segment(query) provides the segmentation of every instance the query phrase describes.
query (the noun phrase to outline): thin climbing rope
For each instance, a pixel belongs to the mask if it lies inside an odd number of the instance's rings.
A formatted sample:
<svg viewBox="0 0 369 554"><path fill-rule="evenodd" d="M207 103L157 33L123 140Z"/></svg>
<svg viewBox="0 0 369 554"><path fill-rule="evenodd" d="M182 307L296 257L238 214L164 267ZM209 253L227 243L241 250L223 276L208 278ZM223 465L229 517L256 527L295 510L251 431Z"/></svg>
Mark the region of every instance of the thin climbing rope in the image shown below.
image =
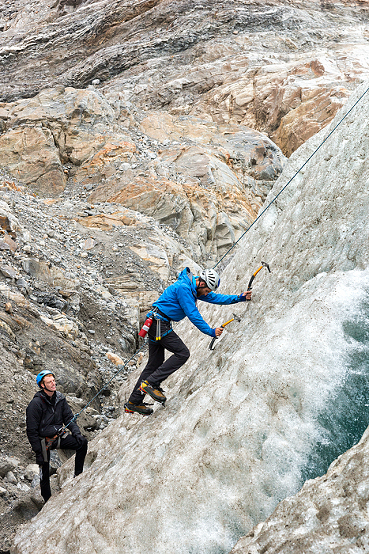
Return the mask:
<svg viewBox="0 0 369 554"><path fill-rule="evenodd" d="M120 368L111 378L95 395L79 412L75 414L68 424L64 425L63 429L67 428L69 425L79 417L81 413L87 409L87 408L106 388L118 375L118 374L122 372L128 364L139 352L143 350L147 343L147 340L145 340L144 344L137 350L135 352Z"/></svg>
<svg viewBox="0 0 369 554"><path fill-rule="evenodd" d="M214 270L229 253L241 240L246 234L256 223L283 192L300 172L308 163L323 145L335 131L344 120L348 116L369 90L369 86L365 91L353 105L350 109L341 119L330 132L324 140L320 144L304 163L283 187L280 191L272 200L262 211L257 217L232 246L227 251L218 261L213 268Z"/></svg>

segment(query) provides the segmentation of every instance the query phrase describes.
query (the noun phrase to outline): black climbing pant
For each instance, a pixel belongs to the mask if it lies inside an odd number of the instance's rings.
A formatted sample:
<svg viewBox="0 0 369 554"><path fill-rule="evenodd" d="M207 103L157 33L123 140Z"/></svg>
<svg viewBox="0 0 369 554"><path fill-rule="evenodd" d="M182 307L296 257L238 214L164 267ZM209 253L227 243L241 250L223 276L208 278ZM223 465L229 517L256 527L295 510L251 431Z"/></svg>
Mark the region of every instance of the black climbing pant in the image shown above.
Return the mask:
<svg viewBox="0 0 369 554"><path fill-rule="evenodd" d="M158 387L168 377L182 366L188 359L190 355L189 349L175 332L171 328L169 323L161 321L161 332L162 336L161 340L156 341L156 320L154 320L149 331L149 357L148 362L141 374L129 398L132 403L137 404L141 403L145 395L139 390L142 381L147 380L152 387ZM165 349L173 354L165 362Z"/></svg>
<svg viewBox="0 0 369 554"><path fill-rule="evenodd" d="M84 441L79 441L72 435L68 435L64 438L61 438L60 443L60 449L68 449L76 451L75 462L75 476L76 476L83 472L84 461L86 456L88 445L87 438L83 437ZM50 456L50 450L48 450L48 462L44 462L42 466L40 466L40 482L41 494L46 503L51 496L50 479L50 470L49 466Z"/></svg>

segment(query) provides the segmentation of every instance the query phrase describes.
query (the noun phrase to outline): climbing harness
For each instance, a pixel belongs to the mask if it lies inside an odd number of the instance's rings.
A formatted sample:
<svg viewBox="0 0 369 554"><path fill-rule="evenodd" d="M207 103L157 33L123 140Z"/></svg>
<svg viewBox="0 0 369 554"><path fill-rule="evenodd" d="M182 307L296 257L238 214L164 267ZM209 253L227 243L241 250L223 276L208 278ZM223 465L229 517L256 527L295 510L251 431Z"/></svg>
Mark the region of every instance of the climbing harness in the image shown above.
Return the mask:
<svg viewBox="0 0 369 554"><path fill-rule="evenodd" d="M45 463L48 462L48 453L47 455L48 450L52 448L53 446L58 449L60 448L61 439L67 435L66 426L62 426L62 428L52 437L40 437L41 447L44 460ZM68 425L73 421L71 420Z"/></svg>
<svg viewBox="0 0 369 554"><path fill-rule="evenodd" d="M166 321L161 319L157 317L155 317L156 325L156 334L155 341L153 341L150 337L149 341L154 342L159 341L166 336L173 330L172 327L171 322L170 320ZM169 323L169 329L167 329L162 335L162 322L165 323Z"/></svg>
<svg viewBox="0 0 369 554"><path fill-rule="evenodd" d="M150 338L148 339L152 342L159 341L168 334L172 331L171 321L169 317L161 311L158 307L154 306L150 313L148 314L152 314L152 318L155 319L156 325L156 332L155 341ZM162 321L166 323L169 323L170 328L165 331L163 335L161 332L161 327Z"/></svg>
<svg viewBox="0 0 369 554"><path fill-rule="evenodd" d="M161 340L161 338L167 334L172 330L171 328L163 335L161 335L161 322L162 320L166 321L170 323L170 319L158 308L154 306L153 309L148 312L147 317L139 333L138 334L143 338L146 336L155 318L156 324L156 341Z"/></svg>

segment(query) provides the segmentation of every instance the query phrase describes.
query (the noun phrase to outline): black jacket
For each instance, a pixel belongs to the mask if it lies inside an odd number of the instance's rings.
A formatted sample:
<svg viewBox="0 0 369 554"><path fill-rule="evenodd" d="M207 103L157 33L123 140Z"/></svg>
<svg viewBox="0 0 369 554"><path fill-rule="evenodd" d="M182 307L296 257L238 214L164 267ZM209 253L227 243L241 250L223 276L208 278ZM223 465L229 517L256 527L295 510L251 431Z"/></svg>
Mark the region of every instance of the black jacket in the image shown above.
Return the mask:
<svg viewBox="0 0 369 554"><path fill-rule="evenodd" d="M40 437L53 437L60 429L65 424L69 424L73 417L73 414L63 394L57 391L54 394L51 398L42 391L38 391L26 409L26 428L28 438L33 450L36 454L41 452L41 446ZM79 426L73 421L68 427L72 434L76 434L80 433Z"/></svg>

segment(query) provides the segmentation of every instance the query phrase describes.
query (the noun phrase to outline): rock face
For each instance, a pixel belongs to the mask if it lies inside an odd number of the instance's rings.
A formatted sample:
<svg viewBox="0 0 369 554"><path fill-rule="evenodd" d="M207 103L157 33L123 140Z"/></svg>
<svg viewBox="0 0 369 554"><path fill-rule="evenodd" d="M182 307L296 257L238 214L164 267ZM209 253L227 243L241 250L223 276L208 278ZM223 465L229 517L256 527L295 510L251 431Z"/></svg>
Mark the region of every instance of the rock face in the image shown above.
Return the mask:
<svg viewBox="0 0 369 554"><path fill-rule="evenodd" d="M241 323L230 327L211 353L207 342L194 328L182 323L177 328L196 355L166 382L168 401L165 410L159 407L149 419L125 415L106 428L90 446L88 470L76 480L70 480L71 461L61 468L62 494L52 497L45 509L16 535L13 553L47 552L56 545L58 553L75 552L144 551L155 554L168 552L176 536L176 552L229 552L239 538L272 513L279 501L297 492L309 468L319 473L327 460L319 454L329 442L331 462L343 446L352 414L358 375L366 368L356 364L361 355L367 361L361 318L367 323L367 296L369 259L367 215L369 168L365 154L368 148L366 124L369 103L364 99L293 181L244 240L222 276L222 293L244 290L259 257L271 263L272 274L263 273L255 283L253 302L233 307L241 317ZM337 510L316 499L316 514L312 509L301 522L300 536L319 521L337 521L342 549L355 531L358 548L364 546L362 511L345 512L344 501ZM331 486L340 501L342 491L349 495L353 475L366 477L366 437L354 462L355 450L345 455L334 467L343 469L338 480L326 478L326 491ZM323 133L302 146L288 164L267 200L271 200L323 139ZM229 318L229 309L223 307L201 309L212 326ZM366 483L357 484L360 511L367 500ZM137 376L133 375L120 394L126 397ZM35 532L46 525L50 531L50 539ZM336 529L330 534L339 540ZM363 89L348 104L353 103Z"/></svg>
<svg viewBox="0 0 369 554"><path fill-rule="evenodd" d="M23 522L35 516L44 504L39 492L38 480L30 479L26 467L35 460L25 435L25 409L36 391L35 375L44 368L53 371L57 377L58 389L66 394L74 413L80 412L103 385L115 375L114 379L77 420L83 433L90 439L118 415L121 407L117 391L129 372L137 365L136 357L117 374L116 362L124 364L135 349L140 321L161 289L163 280L171 280L178 266L191 264L191 249L187 250L175 232L147 217L116 204L91 205L77 199L41 199L30 195L24 187L0 174L0 347L2 363L0 370L0 468L9 466L8 459L15 463L0 478L0 546L6 552L14 529ZM55 474L51 487L56 493L58 486ZM56 456L53 471L60 465L60 458Z"/></svg>
<svg viewBox="0 0 369 554"><path fill-rule="evenodd" d="M140 112L130 103L124 102L120 93L103 95L96 91L58 88L43 91L34 98L1 105L0 116L3 122L3 132L0 136L0 164L8 170L12 176L25 182L31 190L44 197L57 197L65 191L89 192L90 203L113 202L155 218L159 223L168 225L189 243L198 262L205 256L216 259L229 248L253 220L263 200L281 171L285 158L273 142L261 133L241 126L219 125L192 117L180 118L153 112Z"/></svg>
<svg viewBox="0 0 369 554"><path fill-rule="evenodd" d="M24 486L25 468L34 458L25 439L24 412L34 393L34 375L45 368L56 373L59 390L72 395L71 407L77 413L116 372L106 355L110 351L124 361L136 348L139 325L152 303L180 269L188 265L195 271L204 260L209 264L229 248L254 218L259 207L281 171L285 158L279 149L265 135L245 127L215 124L195 118L162 117L156 112L143 112L114 92L105 95L92 88L81 90L59 86L41 92L33 98L0 105L0 165L7 170L0 173L0 332L5 352L0 395L2 454L16 456L19 466L12 482L1 480L1 545L6 550L15 527L36 514L42 503L34 487ZM116 389L137 364L136 358L125 369L81 417L78 424L90 439L120 413L121 405ZM24 377L22 394L17 394L17 375ZM59 490L54 478L53 490Z"/></svg>
<svg viewBox="0 0 369 554"><path fill-rule="evenodd" d="M363 24L367 16L368 2L335 1L331 2L299 0L293 3L281 0L249 2L214 0L209 4L195 0L146 0L134 5L127 1L57 1L52 6L45 0L20 1L15 4L2 2L0 65L1 99L7 102L23 97L34 96L43 89L59 85L83 89L93 82L97 87L121 92L126 100L137 102L144 108L164 109L172 114L205 116L217 122L242 124L267 133L288 155L307 139L329 122L353 89L368 73L368 53L367 30ZM42 128L28 138L50 144L50 134ZM55 165L55 180L61 171ZM8 139L17 142L17 133Z"/></svg>

